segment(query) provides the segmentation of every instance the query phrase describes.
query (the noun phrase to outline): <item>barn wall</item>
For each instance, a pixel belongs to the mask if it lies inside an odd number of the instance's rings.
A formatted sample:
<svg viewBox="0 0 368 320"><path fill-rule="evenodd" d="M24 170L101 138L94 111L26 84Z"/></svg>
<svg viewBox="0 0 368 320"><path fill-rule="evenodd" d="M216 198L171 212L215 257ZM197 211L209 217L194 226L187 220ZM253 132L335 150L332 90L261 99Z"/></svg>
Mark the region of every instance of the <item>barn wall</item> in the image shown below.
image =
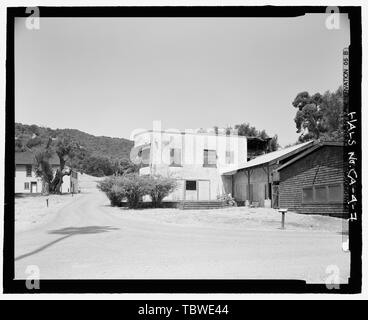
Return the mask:
<svg viewBox="0 0 368 320"><path fill-rule="evenodd" d="M291 211L307 214L316 214L336 216L338 217L347 216L347 212L344 209L343 203L307 204L302 204L302 191L304 187L337 183L344 183L343 158L343 148L339 146L323 146L303 158L280 170L280 183L279 187L280 207L288 208Z"/></svg>
<svg viewBox="0 0 368 320"><path fill-rule="evenodd" d="M250 183L252 187L251 197L250 202L259 202L260 207L263 207L266 194L265 190L266 190L268 180L267 175L267 170L260 167L256 168L252 168L250 178ZM247 171L242 170L238 172L234 175L234 193L236 201L242 201L249 200L248 191L248 180ZM272 171L276 166L270 166L269 171L269 182L272 183Z"/></svg>

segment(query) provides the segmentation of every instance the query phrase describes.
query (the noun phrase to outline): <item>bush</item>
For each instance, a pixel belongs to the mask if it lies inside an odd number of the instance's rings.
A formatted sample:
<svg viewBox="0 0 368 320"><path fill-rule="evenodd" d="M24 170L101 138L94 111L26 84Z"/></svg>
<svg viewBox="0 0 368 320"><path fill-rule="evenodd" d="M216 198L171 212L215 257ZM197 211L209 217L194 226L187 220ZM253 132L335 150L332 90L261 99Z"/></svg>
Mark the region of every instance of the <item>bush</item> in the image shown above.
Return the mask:
<svg viewBox="0 0 368 320"><path fill-rule="evenodd" d="M163 199L173 191L174 191L177 185L175 180L172 178L163 177L158 175L154 176L140 176L135 173L132 174L127 174L120 176L114 176L108 177L98 183L98 188L106 194L110 201L112 206L119 206L122 200L126 198L129 208L138 208L143 196L150 195L152 200L152 205L158 208L161 204Z"/></svg>
<svg viewBox="0 0 368 320"><path fill-rule="evenodd" d="M125 192L125 196L128 203L129 208L138 208L140 202L143 196L148 194L149 192L148 186L147 182L148 178L147 176L140 176L135 173L133 174L128 174L121 176L115 177L119 181L119 185L123 188Z"/></svg>
<svg viewBox="0 0 368 320"><path fill-rule="evenodd" d="M231 206L237 206L237 204L235 200L231 195L232 194L225 194L217 196L217 199L224 202L226 205Z"/></svg>
<svg viewBox="0 0 368 320"><path fill-rule="evenodd" d="M177 188L177 183L175 179L169 177L165 177L158 175L154 175L156 176L149 176L148 180L148 184L147 186L149 190L149 194L151 198L153 207L157 208L161 206L162 202L162 200Z"/></svg>
<svg viewBox="0 0 368 320"><path fill-rule="evenodd" d="M108 177L98 183L97 187L106 194L110 201L112 207L113 206L120 206L122 200L126 197L125 190L121 187L119 182L117 178L119 177L111 176L113 177Z"/></svg>

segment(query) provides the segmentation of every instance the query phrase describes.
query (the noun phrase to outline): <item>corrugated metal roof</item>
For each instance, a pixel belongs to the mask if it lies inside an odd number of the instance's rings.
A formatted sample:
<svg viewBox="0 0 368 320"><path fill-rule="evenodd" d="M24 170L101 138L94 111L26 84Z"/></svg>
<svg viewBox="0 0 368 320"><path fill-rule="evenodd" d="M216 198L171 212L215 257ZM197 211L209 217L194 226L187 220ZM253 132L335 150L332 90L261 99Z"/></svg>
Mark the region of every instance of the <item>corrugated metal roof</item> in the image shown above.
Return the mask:
<svg viewBox="0 0 368 320"><path fill-rule="evenodd" d="M285 148L272 152L259 156L249 161L245 164L236 168L232 168L221 173L224 174L232 174L239 170L252 167L258 166L264 164L273 162L292 153L296 151L301 151L313 145L315 141L309 141L304 143L303 143L293 146L286 148Z"/></svg>
<svg viewBox="0 0 368 320"><path fill-rule="evenodd" d="M25 151L23 152L15 152L15 164L34 164L36 163L34 155L35 154L29 151ZM49 163L52 165L60 165L60 161L57 155L58 154L53 154L49 160Z"/></svg>

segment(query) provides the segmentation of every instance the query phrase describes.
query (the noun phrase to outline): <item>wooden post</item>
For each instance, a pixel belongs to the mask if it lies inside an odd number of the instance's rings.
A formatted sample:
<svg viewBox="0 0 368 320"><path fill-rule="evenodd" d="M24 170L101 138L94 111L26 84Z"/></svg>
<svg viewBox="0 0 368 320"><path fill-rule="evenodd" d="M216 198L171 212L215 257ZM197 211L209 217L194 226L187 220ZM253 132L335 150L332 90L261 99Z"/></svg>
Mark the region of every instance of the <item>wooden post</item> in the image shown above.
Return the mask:
<svg viewBox="0 0 368 320"><path fill-rule="evenodd" d="M235 193L234 195L235 189L234 185L235 183L235 175L236 173L232 175L231 178L232 179L231 184L232 182L231 191L232 196L235 200Z"/></svg>
<svg viewBox="0 0 368 320"><path fill-rule="evenodd" d="M247 171L248 179L248 197L249 205L251 201L250 197L251 195L250 188L250 170L248 167Z"/></svg>
<svg viewBox="0 0 368 320"><path fill-rule="evenodd" d="M269 162L267 165L267 199L270 199L270 186L269 171Z"/></svg>
<svg viewBox="0 0 368 320"><path fill-rule="evenodd" d="M279 211L278 212L282 214L281 219L281 229L285 229L285 215L288 210L289 209L283 208L283 209L281 208L277 210Z"/></svg>

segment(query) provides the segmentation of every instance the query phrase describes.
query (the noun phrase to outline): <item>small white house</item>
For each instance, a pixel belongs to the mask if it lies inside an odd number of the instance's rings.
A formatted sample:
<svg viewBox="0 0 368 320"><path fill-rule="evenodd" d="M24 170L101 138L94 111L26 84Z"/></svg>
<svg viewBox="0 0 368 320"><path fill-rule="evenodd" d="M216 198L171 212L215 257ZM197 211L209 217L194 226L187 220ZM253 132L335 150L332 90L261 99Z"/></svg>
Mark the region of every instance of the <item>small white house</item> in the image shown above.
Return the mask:
<svg viewBox="0 0 368 320"><path fill-rule="evenodd" d="M247 137L235 135L216 134L213 132L197 132L193 130L184 132L174 131L158 131L150 130L138 133L134 137L134 147L131 154L132 159L139 159L143 167L139 170L141 175L150 174L157 174L174 177L178 182L178 188L164 200L169 201L181 201L185 200L194 201L209 201L216 200L218 196L225 194L231 193L232 187L232 178L227 176L222 176L222 171L228 171L247 162Z"/></svg>
<svg viewBox="0 0 368 320"><path fill-rule="evenodd" d="M42 180L35 175L35 158L33 153L28 151L23 152L15 152L15 193L41 193L42 189ZM78 192L78 173L73 171L72 172L71 176L63 176L62 193L74 192L74 193ZM49 162L53 170L59 168L60 163L59 159L55 153L49 160Z"/></svg>

